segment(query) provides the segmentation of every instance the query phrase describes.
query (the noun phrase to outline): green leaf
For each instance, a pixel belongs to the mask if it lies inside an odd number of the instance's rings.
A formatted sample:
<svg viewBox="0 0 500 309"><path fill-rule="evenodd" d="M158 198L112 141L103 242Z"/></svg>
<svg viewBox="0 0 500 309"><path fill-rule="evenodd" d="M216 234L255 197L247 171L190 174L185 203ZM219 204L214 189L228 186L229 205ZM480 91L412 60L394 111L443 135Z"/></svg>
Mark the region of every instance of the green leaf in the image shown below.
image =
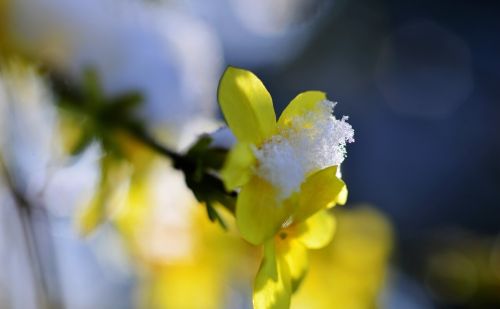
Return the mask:
<svg viewBox="0 0 500 309"><path fill-rule="evenodd" d="M88 131L90 130L83 130L82 135L80 136L78 141L75 145L70 151L71 156L76 156L81 154L92 142L94 140L94 136Z"/></svg>
<svg viewBox="0 0 500 309"><path fill-rule="evenodd" d="M203 154L207 152L211 143L212 143L212 139L210 136L206 135L202 135L196 142L193 146L191 146L186 155L189 157L198 157Z"/></svg>
<svg viewBox="0 0 500 309"><path fill-rule="evenodd" d="M223 229L226 230L227 230L227 226L225 222L217 211L210 202L206 202L205 205L207 213L208 216L211 222L218 222Z"/></svg>
<svg viewBox="0 0 500 309"><path fill-rule="evenodd" d="M99 77L96 71L92 69L88 69L84 71L83 81L83 85L84 95L86 99L88 107L94 110L97 110L99 106L104 102L104 96Z"/></svg>

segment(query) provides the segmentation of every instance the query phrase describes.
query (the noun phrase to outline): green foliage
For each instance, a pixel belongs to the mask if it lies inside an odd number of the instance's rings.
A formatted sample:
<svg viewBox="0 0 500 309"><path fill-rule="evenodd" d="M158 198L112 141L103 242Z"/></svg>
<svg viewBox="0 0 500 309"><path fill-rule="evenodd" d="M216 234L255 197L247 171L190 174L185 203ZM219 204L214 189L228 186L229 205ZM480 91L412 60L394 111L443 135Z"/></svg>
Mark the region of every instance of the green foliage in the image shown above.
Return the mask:
<svg viewBox="0 0 500 309"><path fill-rule="evenodd" d="M209 219L213 222L217 222L226 230L226 225L222 218L213 205L215 203L221 204L230 211L234 212L235 206L236 195L225 191L222 181L213 175L215 171L219 171L222 167L228 151L224 149L211 147L212 140L210 136L202 135L199 139L187 152L181 161L180 159L176 168L183 170L186 178L186 183L192 191L199 202L205 204Z"/></svg>
<svg viewBox="0 0 500 309"><path fill-rule="evenodd" d="M134 117L134 111L143 101L142 97L139 92L129 92L107 99L104 93L98 76L96 72L92 70L87 70L84 75L81 89L77 87L65 79L54 75L50 76L51 85L58 97L58 105L63 109L70 112L78 121L81 126L82 133L79 140L71 151L74 156L80 153L93 141L97 140L101 145L104 151L119 157L123 156L122 152L113 134L121 127L126 126L142 127L139 122Z"/></svg>
<svg viewBox="0 0 500 309"><path fill-rule="evenodd" d="M170 158L175 168L183 171L186 183L200 203L205 205L208 217L213 222L218 222L225 230L227 226L213 204L221 204L234 214L236 193L227 193L222 182L215 174L221 169L227 154L227 149L211 147L212 140L210 136L204 135L183 155L172 151L157 142L147 131L142 122L135 118L135 111L144 100L139 92L129 92L109 98L105 95L98 76L94 70L87 70L83 78L81 89L60 76L54 75L49 76L52 88L58 97L58 104L60 108L69 112L81 126L82 133L71 151L74 156L85 150L94 140L99 142L107 158L112 157L119 160L127 160L116 138L116 132L126 133L159 154Z"/></svg>

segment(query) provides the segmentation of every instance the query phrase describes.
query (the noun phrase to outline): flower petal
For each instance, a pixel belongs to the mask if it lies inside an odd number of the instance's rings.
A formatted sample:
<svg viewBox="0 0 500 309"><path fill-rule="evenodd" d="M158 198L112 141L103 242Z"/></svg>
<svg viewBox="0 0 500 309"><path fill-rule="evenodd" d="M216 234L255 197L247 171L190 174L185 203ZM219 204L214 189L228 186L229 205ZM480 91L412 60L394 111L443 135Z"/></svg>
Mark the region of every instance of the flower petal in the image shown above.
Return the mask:
<svg viewBox="0 0 500 309"><path fill-rule="evenodd" d="M258 145L276 132L276 118L271 96L259 78L255 76L252 72L230 66L226 70L221 78L218 90L218 100L226 121L238 140L239 142L253 143Z"/></svg>
<svg viewBox="0 0 500 309"><path fill-rule="evenodd" d="M80 211L77 216L76 225L78 232L83 236L87 236L97 228L102 222L106 220L106 209L105 201L104 190L99 190L96 195L92 199L91 203Z"/></svg>
<svg viewBox="0 0 500 309"><path fill-rule="evenodd" d="M284 239L277 238L277 255L278 263L283 265L288 268L288 272L290 275L292 291L293 293L297 290L306 274L308 269L308 260L307 249L302 242L289 235Z"/></svg>
<svg viewBox="0 0 500 309"><path fill-rule="evenodd" d="M336 203L340 205L345 205L345 204L347 200L348 194L347 186L344 185L341 191L338 196ZM328 205L331 207L335 206L335 203L330 204L332 205Z"/></svg>
<svg viewBox="0 0 500 309"><path fill-rule="evenodd" d="M269 239L264 246L264 257L258 272L254 283L253 300L254 309L288 309L290 305L291 292L291 283L287 267L282 263L278 263L276 256L276 252L274 239Z"/></svg>
<svg viewBox="0 0 500 309"><path fill-rule="evenodd" d="M291 121L295 117L303 115L309 112L313 112L317 107L317 103L326 99L326 93L319 91L306 91L296 96L289 104L282 113L278 121L278 126L280 127L287 126Z"/></svg>
<svg viewBox="0 0 500 309"><path fill-rule="evenodd" d="M298 207L294 215L294 222L302 222L319 210L333 206L338 202L345 184L342 180L336 177L337 166L332 166L319 171L307 177L301 188Z"/></svg>
<svg viewBox="0 0 500 309"><path fill-rule="evenodd" d="M277 199L277 192L275 188L266 181L254 175L250 180L242 189L238 196L236 208L236 222L239 230L243 238L254 245L260 244L275 235L287 218L289 214L289 206L292 203L279 203Z"/></svg>
<svg viewBox="0 0 500 309"><path fill-rule="evenodd" d="M310 249L317 249L325 247L332 239L335 231L336 222L333 216L326 211L320 211L314 215L309 218L304 222L297 227L296 232L297 233L295 237L306 247Z"/></svg>
<svg viewBox="0 0 500 309"><path fill-rule="evenodd" d="M230 191L242 186L248 182L252 175L252 168L256 161L256 159L249 144L243 143L237 143L230 151L226 159L223 167L220 173L222 179L227 190Z"/></svg>

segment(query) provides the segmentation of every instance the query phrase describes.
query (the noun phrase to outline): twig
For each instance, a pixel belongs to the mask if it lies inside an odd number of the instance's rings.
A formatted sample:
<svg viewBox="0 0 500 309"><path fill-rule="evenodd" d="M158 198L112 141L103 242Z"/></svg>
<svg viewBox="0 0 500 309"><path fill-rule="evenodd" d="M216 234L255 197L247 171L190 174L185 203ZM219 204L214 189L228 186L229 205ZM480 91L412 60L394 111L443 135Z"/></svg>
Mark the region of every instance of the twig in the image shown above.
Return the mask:
<svg viewBox="0 0 500 309"><path fill-rule="evenodd" d="M47 262L53 263L55 260L55 256L53 253L53 246L49 235L46 240L49 242L45 247L50 256L46 259L43 259L37 239L37 234L35 230L33 214L34 209L28 200L18 189L1 155L0 156L0 169L6 184L14 199L16 207L22 225L23 235L24 236L32 271L35 282L37 299L39 304L44 308L50 309L61 308L60 299L54 299L51 295L48 282L48 275L45 270L44 260L51 260ZM54 290L59 291L59 286L55 274L51 279Z"/></svg>
<svg viewBox="0 0 500 309"><path fill-rule="evenodd" d="M85 94L85 87L80 87L61 75L48 71L47 76L53 90L58 95L60 100L59 105L82 114L97 122L99 128L106 128L104 135L116 129L124 132L160 155L171 160L173 167L184 173L187 186L191 189L199 201L209 204L213 201L217 201L234 214L235 210L235 192L227 192L221 180L213 174L213 170L207 169L198 170L197 161L201 158L194 158L176 152L161 144L137 121L129 114L120 114L125 107L129 113L131 107L140 100L140 96L128 95L127 94L106 100L95 74L87 74L87 85L93 86L88 91L93 95Z"/></svg>

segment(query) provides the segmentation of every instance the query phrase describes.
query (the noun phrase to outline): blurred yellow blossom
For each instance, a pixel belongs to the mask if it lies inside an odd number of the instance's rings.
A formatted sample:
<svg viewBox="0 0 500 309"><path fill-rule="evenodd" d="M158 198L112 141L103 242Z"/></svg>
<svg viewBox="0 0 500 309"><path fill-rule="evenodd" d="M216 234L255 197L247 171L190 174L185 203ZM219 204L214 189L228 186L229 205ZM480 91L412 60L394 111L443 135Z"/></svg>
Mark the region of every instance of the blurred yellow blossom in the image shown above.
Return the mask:
<svg viewBox="0 0 500 309"><path fill-rule="evenodd" d="M294 299L291 308L310 308L321 309L340 308L351 309L380 308L379 295L384 286L388 263L393 243L393 234L391 225L383 215L373 208L364 206L348 210L344 209L336 211L337 227L334 239L325 250L314 252L311 257L312 265L310 272Z"/></svg>
<svg viewBox="0 0 500 309"><path fill-rule="evenodd" d="M145 179L149 174L152 167L155 163L153 152L137 141L119 132L114 132L113 136L120 149L120 153L123 158L109 153L103 154L100 159L100 180L95 189L95 193L89 201L84 201L82 206L77 214L76 227L80 234L87 235L94 231L101 223L111 220L115 221L119 219L124 233L134 226L136 222L132 222L142 216L137 213L143 210L138 206L125 207L137 200L141 200L140 204L147 204L143 199L148 197L149 193L144 187ZM137 214L134 215L122 215L131 211ZM75 127L67 124L63 128L68 128Z"/></svg>
<svg viewBox="0 0 500 309"><path fill-rule="evenodd" d="M185 184L182 173L173 169L165 161L153 160L149 167L132 178L124 201L120 203L110 220L117 228L125 241L137 270L138 284L136 299L138 308L201 308L214 309L224 307L228 301L228 295L235 290L238 284L244 286L251 279L251 271L257 268L257 250L246 243L237 235L231 215L222 209L217 209L223 214L230 230L226 231L207 220L204 207L201 207ZM241 288L241 294L247 289ZM192 297L195 290L196 296Z"/></svg>
<svg viewBox="0 0 500 309"><path fill-rule="evenodd" d="M149 245L137 248L143 256L139 261L139 289L138 300L139 308L237 308L246 306L243 299L250 287L246 285L258 263L258 252L237 237L232 223L228 234L221 230L218 226L207 221L202 207L184 205L188 210L182 224L162 222L151 217L138 226L138 231L151 224L164 231L159 234L142 232L138 240ZM392 248L392 231L389 223L384 216L372 208L360 208L338 211L335 222L336 230L333 242L323 250L311 253L312 268L292 301L292 308L376 308L381 306L378 297L384 285L390 253ZM322 245L318 242L309 242L305 229L287 228L288 238L282 239L278 236L270 246L275 246L277 252L283 253L276 262L277 267L286 267L282 264L290 262L297 266L307 259L305 246L311 245L315 247ZM178 256L168 254L151 256L154 242L164 247L177 241ZM321 220L327 218L325 212L319 212L315 220ZM301 268L296 268L294 274L300 274ZM267 284L278 283L267 280ZM188 250L183 246L188 243ZM295 288L290 284L289 289Z"/></svg>
<svg viewBox="0 0 500 309"><path fill-rule="evenodd" d="M142 280L142 288L140 298L141 308L183 308L190 309L205 308L209 309L226 308L232 308L231 298L237 295L244 295L248 289L247 284L252 276L251 271L257 267L257 251L243 241L233 232L226 233L218 226L208 221L202 207L191 207L186 221L190 228L178 233L163 234L163 241L169 242L180 236L190 238L190 248L184 252L185 256L181 259L165 259L161 260L157 259L155 264L149 264L148 268L144 270Z"/></svg>

